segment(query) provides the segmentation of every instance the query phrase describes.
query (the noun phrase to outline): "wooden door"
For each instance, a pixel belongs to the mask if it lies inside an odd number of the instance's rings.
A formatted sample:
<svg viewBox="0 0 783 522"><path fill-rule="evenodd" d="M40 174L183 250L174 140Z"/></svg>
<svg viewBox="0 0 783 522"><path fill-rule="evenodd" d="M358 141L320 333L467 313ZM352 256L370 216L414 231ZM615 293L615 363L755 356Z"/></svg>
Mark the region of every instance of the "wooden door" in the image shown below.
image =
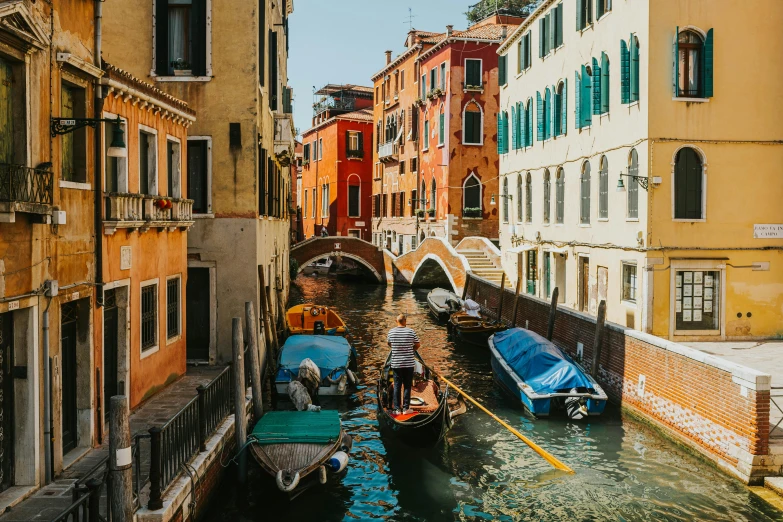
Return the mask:
<svg viewBox="0 0 783 522"><path fill-rule="evenodd" d="M186 310L187 360L209 361L211 312L210 307L210 285L209 268L203 267L188 267L188 279L186 287Z"/></svg>
<svg viewBox="0 0 783 522"><path fill-rule="evenodd" d="M587 311L589 304L589 259L585 257L580 258L581 267L580 273L581 281L579 301L580 309L582 311Z"/></svg>
<svg viewBox="0 0 783 522"><path fill-rule="evenodd" d="M118 374L119 370L118 361L118 309L116 305L115 289L105 291L104 302L104 323L103 330L104 334L103 351L103 372L104 388L103 392L104 402L104 410L105 418L109 419L109 399L114 396L120 393L118 389Z"/></svg>
<svg viewBox="0 0 783 522"><path fill-rule="evenodd" d="M11 313L0 314L0 491L4 491L13 484L14 442L14 415L13 406L14 402L13 385L13 322Z"/></svg>
<svg viewBox="0 0 783 522"><path fill-rule="evenodd" d="M77 330L78 308L74 302L62 305L61 348L61 409L62 431L62 451L64 455L75 448L78 440L77 431Z"/></svg>
<svg viewBox="0 0 783 522"><path fill-rule="evenodd" d="M12 69L9 62L0 57L0 163L13 163L14 155L14 126L13 111L13 82ZM4 187L0 187L1 192Z"/></svg>

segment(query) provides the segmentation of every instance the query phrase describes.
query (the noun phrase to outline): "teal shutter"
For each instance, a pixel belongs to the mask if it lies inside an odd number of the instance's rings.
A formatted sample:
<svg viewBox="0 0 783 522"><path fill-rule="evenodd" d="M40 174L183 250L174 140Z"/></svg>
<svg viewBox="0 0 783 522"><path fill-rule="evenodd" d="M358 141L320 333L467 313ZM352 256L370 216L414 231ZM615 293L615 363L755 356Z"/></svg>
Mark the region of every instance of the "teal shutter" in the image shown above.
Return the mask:
<svg viewBox="0 0 783 522"><path fill-rule="evenodd" d="M673 91L673 96L676 97L679 95L679 72L678 68L679 52L678 40L679 36L679 28L677 25L674 36L673 49L673 75L672 79Z"/></svg>
<svg viewBox="0 0 783 522"><path fill-rule="evenodd" d="M498 65L499 73L499 85L507 85L507 55L503 55L499 57Z"/></svg>
<svg viewBox="0 0 783 522"><path fill-rule="evenodd" d="M592 85L592 80L586 68L583 64L581 67L582 77L582 88L580 104L582 111L582 125L583 127L591 125L592 120L591 115Z"/></svg>
<svg viewBox="0 0 783 522"><path fill-rule="evenodd" d="M528 140L527 145L532 147L534 139L533 134L533 103L532 98L529 98L526 112L527 132L527 136Z"/></svg>
<svg viewBox="0 0 783 522"><path fill-rule="evenodd" d="M520 148L523 148L527 146L528 139L527 136L527 111L523 103L521 101L519 104L519 113L520 135Z"/></svg>
<svg viewBox="0 0 783 522"><path fill-rule="evenodd" d="M561 126L561 134L567 134L567 79L563 79L563 88L560 103L561 101L562 106L561 111L561 119L562 117Z"/></svg>
<svg viewBox="0 0 783 522"><path fill-rule="evenodd" d="M704 66L703 64L704 79L704 97L708 98L713 97L714 91L714 66L713 62L714 56L714 29L709 29L704 45L703 56Z"/></svg>
<svg viewBox="0 0 783 522"><path fill-rule="evenodd" d="M551 122L550 126L552 135L554 138L560 134L559 127L560 120L557 116L557 111L560 106L559 103L559 97L557 93L556 86L552 86L552 104L550 108L550 112Z"/></svg>
<svg viewBox="0 0 783 522"><path fill-rule="evenodd" d="M575 128L579 130L582 126L581 105L580 95L581 96L582 85L580 75L577 70L575 73Z"/></svg>
<svg viewBox="0 0 783 522"><path fill-rule="evenodd" d="M511 111L511 117L512 121L511 130L511 150L516 150L516 143L517 139L516 126L517 115L515 106L512 104Z"/></svg>
<svg viewBox="0 0 783 522"><path fill-rule="evenodd" d="M563 19L562 2L553 10L554 14L554 22L553 26L555 48L559 47L563 42L563 22L562 17Z"/></svg>
<svg viewBox="0 0 783 522"><path fill-rule="evenodd" d="M439 144L443 144L445 140L445 115L442 111L439 115Z"/></svg>
<svg viewBox="0 0 783 522"><path fill-rule="evenodd" d="M504 137L503 141L504 147L504 153L509 153L509 125L508 112L504 112L504 118L503 122L504 128Z"/></svg>
<svg viewBox="0 0 783 522"><path fill-rule="evenodd" d="M601 113L608 113L610 104L610 87L609 62L608 57L605 52L602 52L601 63Z"/></svg>
<svg viewBox="0 0 783 522"><path fill-rule="evenodd" d="M596 5L597 5L596 12L596 19L600 19L603 14L604 14L604 10L603 1L601 0L597 0Z"/></svg>
<svg viewBox="0 0 783 522"><path fill-rule="evenodd" d="M543 101L540 92L537 92L537 130L537 141L544 141L544 117L543 119L544 112Z"/></svg>
<svg viewBox="0 0 783 522"><path fill-rule="evenodd" d="M544 41L545 34L544 27L545 21L542 17L539 21L539 58L542 58L545 54L544 50L545 40Z"/></svg>
<svg viewBox="0 0 783 522"><path fill-rule="evenodd" d="M635 102L639 100L639 73L640 69L639 62L639 48L636 44L636 40L632 33L629 41L631 58L630 69L630 98L631 102Z"/></svg>
<svg viewBox="0 0 783 522"><path fill-rule="evenodd" d="M626 104L630 103L630 53L627 45L625 41L621 40L621 103Z"/></svg>
<svg viewBox="0 0 783 522"><path fill-rule="evenodd" d="M584 4L585 0L577 0L576 5L577 12L576 15L576 30L581 31L585 27L584 18Z"/></svg>
<svg viewBox="0 0 783 522"><path fill-rule="evenodd" d="M503 145L502 142L503 138L502 133L502 124L503 116L502 112L497 114L497 148L498 154L502 154L502 149Z"/></svg>
<svg viewBox="0 0 783 522"><path fill-rule="evenodd" d="M592 58L593 69L592 72L594 81L592 82L593 86L592 107L592 114L597 115L601 115L601 97L602 93L601 88L601 69L596 58Z"/></svg>
<svg viewBox="0 0 783 522"><path fill-rule="evenodd" d="M553 9L546 15L547 37L548 41L547 48L547 52L551 52L555 47L555 32L554 28L555 24L555 10Z"/></svg>

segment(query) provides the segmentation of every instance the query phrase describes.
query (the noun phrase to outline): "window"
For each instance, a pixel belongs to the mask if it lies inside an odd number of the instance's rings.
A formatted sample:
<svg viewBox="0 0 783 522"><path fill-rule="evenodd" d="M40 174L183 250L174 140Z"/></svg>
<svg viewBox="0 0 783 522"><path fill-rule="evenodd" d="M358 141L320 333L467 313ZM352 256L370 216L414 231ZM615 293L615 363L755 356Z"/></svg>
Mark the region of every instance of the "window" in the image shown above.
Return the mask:
<svg viewBox="0 0 783 522"><path fill-rule="evenodd" d="M128 162L127 157L113 157L106 155L113 139L114 129L114 123L104 123L104 151L105 177L104 192L109 193L128 192L128 183L127 168ZM123 120L121 124L121 129L127 134L127 122ZM104 114L103 117L107 119L116 119L115 115ZM0 150L0 163L2 163L2 152ZM0 120L0 128L4 127ZM0 93L0 99L2 99L2 93ZM12 163L11 160L6 163ZM3 72L0 72L1 77Z"/></svg>
<svg viewBox="0 0 783 522"><path fill-rule="evenodd" d="M159 76L178 74L201 76L207 76L207 0L155 0L155 73Z"/></svg>
<svg viewBox="0 0 783 522"><path fill-rule="evenodd" d="M438 140L438 145L443 145L445 137L445 113L443 104L441 104L439 112Z"/></svg>
<svg viewBox="0 0 783 522"><path fill-rule="evenodd" d="M465 106L463 118L463 144L474 144L479 145L483 143L483 113L480 107L477 103L472 101Z"/></svg>
<svg viewBox="0 0 783 522"><path fill-rule="evenodd" d="M436 207L437 200L437 193L436 182L434 178L433 177L431 184L431 194L430 209L436 210L437 206Z"/></svg>
<svg viewBox="0 0 783 522"><path fill-rule="evenodd" d="M466 59L465 62L465 89L483 89L482 70L482 61L479 59Z"/></svg>
<svg viewBox="0 0 783 522"><path fill-rule="evenodd" d="M497 145L499 154L503 154L508 153L509 149L508 144L508 133L509 129L508 114L507 112L501 112L497 118L497 123L498 127L497 134Z"/></svg>
<svg viewBox="0 0 783 522"><path fill-rule="evenodd" d="M675 330L700 331L720 331L720 296L721 272L717 270L700 270L675 270Z"/></svg>
<svg viewBox="0 0 783 522"><path fill-rule="evenodd" d="M674 44L675 66L675 97L706 98L713 96L713 29L709 30L705 38L694 30L687 29L682 31L678 30L677 37Z"/></svg>
<svg viewBox="0 0 783 522"><path fill-rule="evenodd" d="M316 216L316 210L317 192L317 188L313 188L312 191L312 208L311 217L314 219Z"/></svg>
<svg viewBox="0 0 783 522"><path fill-rule="evenodd" d="M209 159L210 145L208 139L196 138L189 138L187 144L187 149L188 159L187 164L188 176L187 189L188 199L193 199L193 213L200 214L205 214L210 212L209 203ZM263 165L265 159L259 164Z"/></svg>
<svg viewBox="0 0 783 522"><path fill-rule="evenodd" d="M276 31L268 30L268 59L269 63L268 72L269 105L272 110L277 110L278 106L278 85L279 81L278 72L278 58L277 46L278 40Z"/></svg>
<svg viewBox="0 0 783 522"><path fill-rule="evenodd" d="M554 107L553 121L552 123L554 136L566 135L567 123L567 93L566 80L562 80L558 85L554 97L553 103Z"/></svg>
<svg viewBox="0 0 783 522"><path fill-rule="evenodd" d="M62 180L72 182L87 183L87 139L86 128L82 128L62 135ZM86 118L86 95L84 89L63 83L61 90L61 118Z"/></svg>
<svg viewBox="0 0 783 522"><path fill-rule="evenodd" d="M521 38L518 44L518 64L517 73L527 70L532 65L531 52L531 32L527 31Z"/></svg>
<svg viewBox="0 0 783 522"><path fill-rule="evenodd" d="M605 155L601 159L599 175L599 219L608 219L608 199L609 183L608 160Z"/></svg>
<svg viewBox="0 0 783 522"><path fill-rule="evenodd" d="M421 89L420 97L423 101L426 97L427 92L426 87L426 74L425 74L421 76L421 85L420 87Z"/></svg>
<svg viewBox="0 0 783 522"><path fill-rule="evenodd" d="M169 196L177 198L181 197L180 186L181 167L180 150L180 143L175 141L167 140L167 192Z"/></svg>
<svg viewBox="0 0 783 522"><path fill-rule="evenodd" d="M405 173L405 162L404 160L399 162L399 175L404 175Z"/></svg>
<svg viewBox="0 0 783 522"><path fill-rule="evenodd" d="M364 154L363 137L363 133L358 131L346 131L346 158L363 158Z"/></svg>
<svg viewBox="0 0 783 522"><path fill-rule="evenodd" d="M410 172L414 173L418 171L417 168L417 158L411 158L410 161Z"/></svg>
<svg viewBox="0 0 783 522"><path fill-rule="evenodd" d="M577 71L575 75L576 90L575 95L575 118L576 128L580 129L591 125L592 121L593 106L592 85L592 73L590 67L583 65L581 67L581 74Z"/></svg>
<svg viewBox="0 0 783 522"><path fill-rule="evenodd" d="M24 65L19 62L10 61L0 56L0 100L4 100L0 107L0 163L15 164L20 165L26 163L26 151L25 138L26 134L25 97Z"/></svg>
<svg viewBox="0 0 783 522"><path fill-rule="evenodd" d="M323 156L323 138L319 138L318 143L318 160L321 160Z"/></svg>
<svg viewBox="0 0 783 522"><path fill-rule="evenodd" d="M308 191L304 189L304 196L303 203L304 201L303 208L303 217L307 217L308 203Z"/></svg>
<svg viewBox="0 0 783 522"><path fill-rule="evenodd" d="M675 163L674 185L675 219L684 219L688 220L703 219L702 199L703 173L702 161L698 152L692 148L684 147L677 152Z"/></svg>
<svg viewBox="0 0 783 522"><path fill-rule="evenodd" d="M499 85L502 86L506 85L508 83L507 72L507 61L508 55L501 55L498 60L498 65Z"/></svg>
<svg viewBox="0 0 783 522"><path fill-rule="evenodd" d="M600 86L599 90L600 106L599 114L607 114L609 111L610 89L609 59L606 53L602 51L601 55L600 72Z"/></svg>
<svg viewBox="0 0 783 522"><path fill-rule="evenodd" d="M564 224L564 208L565 188L564 169L559 167L556 178L556 224Z"/></svg>
<svg viewBox="0 0 783 522"><path fill-rule="evenodd" d="M427 204L427 194L426 185L424 180L423 179L421 185L421 189L420 196L421 194L420 208L424 211L427 207L426 202Z"/></svg>
<svg viewBox="0 0 783 522"><path fill-rule="evenodd" d="M141 351L143 352L157 347L158 331L158 312L157 283L151 283L141 287Z"/></svg>
<svg viewBox="0 0 783 522"><path fill-rule="evenodd" d="M378 104L380 99L379 87L376 86L375 91L375 104Z"/></svg>
<svg viewBox="0 0 783 522"><path fill-rule="evenodd" d="M536 295L537 291L537 250L528 250L526 253L527 260L526 265L526 292L530 295Z"/></svg>
<svg viewBox="0 0 783 522"><path fill-rule="evenodd" d="M139 192L142 194L157 195L157 144L156 135L142 130L139 133L139 167L140 185Z"/></svg>
<svg viewBox="0 0 783 522"><path fill-rule="evenodd" d="M634 264L623 263L623 279L622 300L625 301L635 303L636 301L637 277L637 266Z"/></svg>
<svg viewBox="0 0 783 522"><path fill-rule="evenodd" d="M631 42L630 57L630 101L631 103L639 101L640 58L639 39L633 36L630 41Z"/></svg>
<svg viewBox="0 0 783 522"><path fill-rule="evenodd" d="M525 112L524 121L525 127L523 136L524 140L524 146L529 147L533 145L533 102L532 98L529 98L526 105Z"/></svg>
<svg viewBox="0 0 783 522"><path fill-rule="evenodd" d="M604 15L612 10L612 0L596 0L596 19L600 19Z"/></svg>
<svg viewBox="0 0 783 522"><path fill-rule="evenodd" d="M361 189L358 177L353 177L351 181L349 181L348 192L348 213L349 217L361 217L360 208L360 195Z"/></svg>
<svg viewBox="0 0 783 522"><path fill-rule="evenodd" d="M628 177L627 206L627 217L633 219L638 219L638 214L639 185L636 179L638 178ZM629 163L628 174L631 176L639 176L638 155L636 150L632 148L629 158Z"/></svg>
<svg viewBox="0 0 783 522"><path fill-rule="evenodd" d="M504 176L503 183L502 205L503 207L503 222L508 224L509 220L509 197L508 178Z"/></svg>
<svg viewBox="0 0 783 522"><path fill-rule="evenodd" d="M551 13L551 12L539 18L539 59L545 56L551 51L550 44Z"/></svg>
<svg viewBox="0 0 783 522"><path fill-rule="evenodd" d="M317 161L318 159L318 141L316 140L314 141L313 142L313 161Z"/></svg>
<svg viewBox="0 0 783 522"><path fill-rule="evenodd" d="M303 164L305 165L309 164L311 157L311 145L312 144L308 143L303 146Z"/></svg>
<svg viewBox="0 0 783 522"><path fill-rule="evenodd" d="M539 57L544 57L553 51L563 43L562 36L562 2L559 5L552 9L544 16L539 19Z"/></svg>
<svg viewBox="0 0 783 522"><path fill-rule="evenodd" d="M440 87L445 93L446 87L446 64L445 62L440 65Z"/></svg>
<svg viewBox="0 0 783 522"><path fill-rule="evenodd" d="M424 123L423 144L423 150L428 150L429 146L429 121L425 119Z"/></svg>
<svg viewBox="0 0 783 522"><path fill-rule="evenodd" d="M550 173L547 168L544 172L544 180L543 189L544 193L543 204L543 222L548 225L550 221L550 215L551 184Z"/></svg>
<svg viewBox="0 0 783 522"><path fill-rule="evenodd" d="M175 277L167 280L167 310L166 314L167 320L167 339L172 339L180 335L181 331L180 310L180 277Z"/></svg>
<svg viewBox="0 0 783 522"><path fill-rule="evenodd" d="M526 175L526 193L525 212L526 214L525 219L527 223L532 223L532 198L533 200L532 191L532 177L530 171Z"/></svg>
<svg viewBox="0 0 783 522"><path fill-rule="evenodd" d="M400 84L400 90L404 90L405 88L405 71L401 69L399 78Z"/></svg>
<svg viewBox="0 0 783 522"><path fill-rule="evenodd" d="M482 189L479 179L474 174L470 174L467 178L463 185L463 217L481 217L482 209L482 203L481 199Z"/></svg>
<svg viewBox="0 0 783 522"><path fill-rule="evenodd" d="M524 220L523 206L524 196L524 191L523 178L521 174L517 174L517 191L516 195L517 199L517 222L521 224Z"/></svg>
<svg viewBox="0 0 783 522"><path fill-rule="evenodd" d="M580 194L581 198L580 215L580 224L590 224L590 170L591 170L589 161L585 161L583 164L580 179Z"/></svg>
<svg viewBox="0 0 783 522"><path fill-rule="evenodd" d="M576 27L577 31L582 30L592 24L592 4L593 0L577 0L577 6Z"/></svg>

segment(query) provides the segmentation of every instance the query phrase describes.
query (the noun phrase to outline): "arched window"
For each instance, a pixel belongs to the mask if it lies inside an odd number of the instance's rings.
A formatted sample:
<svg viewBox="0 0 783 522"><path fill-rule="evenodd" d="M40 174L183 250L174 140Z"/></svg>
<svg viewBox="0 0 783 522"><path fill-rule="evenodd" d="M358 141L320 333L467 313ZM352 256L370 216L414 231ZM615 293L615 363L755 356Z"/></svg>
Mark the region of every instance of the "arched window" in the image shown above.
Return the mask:
<svg viewBox="0 0 783 522"><path fill-rule="evenodd" d="M564 209L565 187L565 177L563 168L559 168L557 172L556 181L556 224L564 224Z"/></svg>
<svg viewBox="0 0 783 522"><path fill-rule="evenodd" d="M348 217L361 217L361 206L360 202L361 196L361 190L360 179L358 175L354 174L349 176L348 183Z"/></svg>
<svg viewBox="0 0 783 522"><path fill-rule="evenodd" d="M436 210L437 206L437 197L436 182L434 178L434 176L431 183L431 196L430 207L431 209Z"/></svg>
<svg viewBox="0 0 783 522"><path fill-rule="evenodd" d="M627 204L627 217L633 219L637 219L639 215L638 212L638 205L639 185L636 179L638 178L628 177ZM628 174L631 176L639 176L638 155L636 150L632 149L629 157Z"/></svg>
<svg viewBox="0 0 783 522"><path fill-rule="evenodd" d="M525 213L526 215L524 220L528 223L532 223L532 177L530 171L526 175L526 192Z"/></svg>
<svg viewBox="0 0 783 522"><path fill-rule="evenodd" d="M481 199L482 188L479 180L474 174L470 174L466 179L463 185L463 217L481 217L482 208Z"/></svg>
<svg viewBox="0 0 783 522"><path fill-rule="evenodd" d="M463 120L463 144L475 144L479 145L483 143L483 113L480 106L474 101L467 103L464 109Z"/></svg>
<svg viewBox="0 0 783 522"><path fill-rule="evenodd" d="M692 30L684 30L679 33L677 41L678 61L678 96L687 97L702 97L704 84L703 79L704 67L704 41L701 35Z"/></svg>
<svg viewBox="0 0 783 522"><path fill-rule="evenodd" d="M550 171L547 168L544 172L543 195L543 222L548 225L550 221L551 187Z"/></svg>
<svg viewBox="0 0 783 522"><path fill-rule="evenodd" d="M438 144L443 146L445 138L445 115L444 106L442 103L439 110L438 133Z"/></svg>
<svg viewBox="0 0 783 522"><path fill-rule="evenodd" d="M421 186L419 206L420 209L424 210L428 207L426 207L427 199L427 195L426 184L424 180L422 180Z"/></svg>
<svg viewBox="0 0 783 522"><path fill-rule="evenodd" d="M590 224L590 190L591 186L590 179L590 171L591 169L589 161L585 161L582 166L582 169L580 177L580 193L581 197L580 214L580 224Z"/></svg>
<svg viewBox="0 0 783 522"><path fill-rule="evenodd" d="M517 179L517 191L516 195L517 199L517 222L522 223L524 219L523 208L523 195L524 190L523 183L523 178L521 174L518 174Z"/></svg>
<svg viewBox="0 0 783 522"><path fill-rule="evenodd" d="M609 112L610 104L609 105L610 97L610 64L609 59L606 53L602 51L601 58L600 69L601 73L600 84L601 85L600 92L600 113L605 114Z"/></svg>
<svg viewBox="0 0 783 522"><path fill-rule="evenodd" d="M599 219L608 219L608 199L609 183L608 160L605 155L601 159L599 177Z"/></svg>
<svg viewBox="0 0 783 522"><path fill-rule="evenodd" d="M689 147L684 147L677 152L675 163L674 188L675 210L675 219L703 219L702 197L703 183L703 165L701 157L697 151Z"/></svg>
<svg viewBox="0 0 783 522"><path fill-rule="evenodd" d="M503 212L503 222L508 224L509 220L509 206L508 197L509 193L508 184L508 178L504 176L503 183L503 197L501 198L502 202Z"/></svg>

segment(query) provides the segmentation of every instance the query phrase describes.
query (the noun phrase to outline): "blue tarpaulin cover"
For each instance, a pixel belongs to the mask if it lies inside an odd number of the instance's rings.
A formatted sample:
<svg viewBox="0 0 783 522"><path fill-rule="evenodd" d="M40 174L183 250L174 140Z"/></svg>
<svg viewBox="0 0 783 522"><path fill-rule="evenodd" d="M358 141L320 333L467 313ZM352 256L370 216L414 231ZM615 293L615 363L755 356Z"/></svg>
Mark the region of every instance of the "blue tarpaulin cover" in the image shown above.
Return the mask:
<svg viewBox="0 0 783 522"><path fill-rule="evenodd" d="M496 349L518 376L538 394L548 394L560 391L569 391L573 388L581 388L594 389L593 383L565 353L545 338L533 332L520 328L515 328L494 334L493 342Z"/></svg>
<svg viewBox="0 0 783 522"><path fill-rule="evenodd" d="M352 349L349 343L344 337L316 335L295 335L289 337L284 343L281 354L277 381L287 381L298 375L299 366L302 360L309 358L319 367L322 379L327 376L335 369L348 367ZM336 373L332 378L340 377Z"/></svg>

